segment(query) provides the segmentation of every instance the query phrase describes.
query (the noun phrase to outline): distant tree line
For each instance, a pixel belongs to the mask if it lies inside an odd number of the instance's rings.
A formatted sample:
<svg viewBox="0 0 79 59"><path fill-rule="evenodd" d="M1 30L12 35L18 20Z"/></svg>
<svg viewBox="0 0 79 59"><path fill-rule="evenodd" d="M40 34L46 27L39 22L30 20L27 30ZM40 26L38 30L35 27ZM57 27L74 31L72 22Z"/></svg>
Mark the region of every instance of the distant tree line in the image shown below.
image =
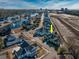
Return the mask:
<svg viewBox="0 0 79 59"><path fill-rule="evenodd" d="M25 10L19 10L7 9L0 9L0 18L4 18L5 17L17 15L25 13Z"/></svg>
<svg viewBox="0 0 79 59"><path fill-rule="evenodd" d="M32 13L39 12L39 9L0 9L0 18L2 18L10 16L18 15L25 14L25 13L28 14Z"/></svg>
<svg viewBox="0 0 79 59"><path fill-rule="evenodd" d="M70 10L72 11L68 11L65 13L69 14L79 16L79 11L75 10Z"/></svg>
<svg viewBox="0 0 79 59"><path fill-rule="evenodd" d="M79 10L72 10L65 8L61 8L61 12L62 11L67 14L79 16Z"/></svg>

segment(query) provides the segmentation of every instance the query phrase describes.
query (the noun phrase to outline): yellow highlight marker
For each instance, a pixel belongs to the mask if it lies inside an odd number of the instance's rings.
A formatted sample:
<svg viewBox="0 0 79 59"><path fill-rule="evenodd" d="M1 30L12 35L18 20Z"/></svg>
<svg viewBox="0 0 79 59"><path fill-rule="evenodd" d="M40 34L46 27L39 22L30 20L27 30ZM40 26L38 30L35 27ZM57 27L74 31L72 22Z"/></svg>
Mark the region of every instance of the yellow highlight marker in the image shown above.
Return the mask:
<svg viewBox="0 0 79 59"><path fill-rule="evenodd" d="M50 29L51 34L53 31L53 27L51 23L50 28Z"/></svg>

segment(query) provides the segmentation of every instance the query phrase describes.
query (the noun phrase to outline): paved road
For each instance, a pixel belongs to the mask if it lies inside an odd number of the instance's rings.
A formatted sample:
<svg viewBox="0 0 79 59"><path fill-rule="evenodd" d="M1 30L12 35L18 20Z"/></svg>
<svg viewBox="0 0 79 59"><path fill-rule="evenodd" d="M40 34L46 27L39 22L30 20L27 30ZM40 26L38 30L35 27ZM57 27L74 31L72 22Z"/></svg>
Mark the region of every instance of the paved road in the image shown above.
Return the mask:
<svg viewBox="0 0 79 59"><path fill-rule="evenodd" d="M39 28L38 26L35 30L39 29L44 26L43 25L44 16L44 12L41 17L41 22L40 20Z"/></svg>

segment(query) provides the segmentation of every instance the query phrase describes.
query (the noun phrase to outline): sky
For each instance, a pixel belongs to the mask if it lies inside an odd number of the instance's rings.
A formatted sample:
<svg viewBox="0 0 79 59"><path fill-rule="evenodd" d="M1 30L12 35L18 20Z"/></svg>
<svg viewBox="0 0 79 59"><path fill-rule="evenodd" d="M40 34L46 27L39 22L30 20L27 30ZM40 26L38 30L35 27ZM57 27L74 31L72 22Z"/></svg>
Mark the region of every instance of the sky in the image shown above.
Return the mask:
<svg viewBox="0 0 79 59"><path fill-rule="evenodd" d="M79 9L79 0L0 0L0 8L11 9L38 9L42 8L55 9L65 8L72 9Z"/></svg>

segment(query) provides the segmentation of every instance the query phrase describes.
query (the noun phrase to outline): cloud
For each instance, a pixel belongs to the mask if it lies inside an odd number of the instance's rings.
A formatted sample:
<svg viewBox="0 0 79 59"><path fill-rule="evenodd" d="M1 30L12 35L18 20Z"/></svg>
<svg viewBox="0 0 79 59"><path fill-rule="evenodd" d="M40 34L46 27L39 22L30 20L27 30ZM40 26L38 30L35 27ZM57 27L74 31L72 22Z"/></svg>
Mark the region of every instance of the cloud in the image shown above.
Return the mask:
<svg viewBox="0 0 79 59"><path fill-rule="evenodd" d="M37 6L29 2L27 2L20 0L3 0L5 1L1 0L0 1L0 8L5 8L10 9L8 8L12 9L16 8L14 9L20 8L18 9L25 8L23 9L28 8L36 8Z"/></svg>
<svg viewBox="0 0 79 59"><path fill-rule="evenodd" d="M77 3L76 3L67 7L70 9L79 9L79 2Z"/></svg>
<svg viewBox="0 0 79 59"><path fill-rule="evenodd" d="M44 7L51 8L59 8L64 5L67 5L69 3L67 2L63 2L55 3L49 2L48 5L47 5Z"/></svg>
<svg viewBox="0 0 79 59"><path fill-rule="evenodd" d="M79 1L77 0L71 0L73 1L69 0L65 0L59 1L58 0L54 1L50 0L52 1L48 1L47 4L46 2L44 8L53 9L55 9L65 8L72 9L79 9L78 5L79 7Z"/></svg>
<svg viewBox="0 0 79 59"><path fill-rule="evenodd" d="M23 9L32 9L35 8L33 9L38 8L43 8L56 9L65 8L66 7L70 9L79 9L78 5L79 7L79 0L0 0L0 8L5 8L10 9L8 8L13 9L18 9L16 8Z"/></svg>

